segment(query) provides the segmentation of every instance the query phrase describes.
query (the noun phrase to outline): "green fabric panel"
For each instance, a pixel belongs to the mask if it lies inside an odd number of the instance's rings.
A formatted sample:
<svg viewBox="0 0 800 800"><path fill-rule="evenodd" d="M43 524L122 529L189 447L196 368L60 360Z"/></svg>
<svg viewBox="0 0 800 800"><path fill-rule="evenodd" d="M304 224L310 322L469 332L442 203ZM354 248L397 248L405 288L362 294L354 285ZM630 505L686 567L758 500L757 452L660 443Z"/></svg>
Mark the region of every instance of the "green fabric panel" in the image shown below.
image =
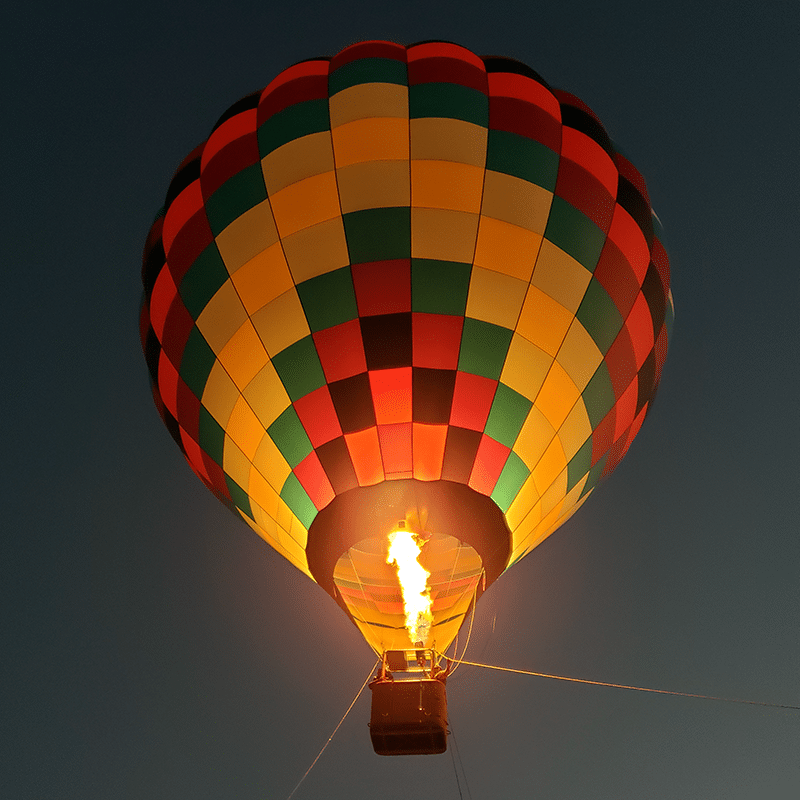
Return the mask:
<svg viewBox="0 0 800 800"><path fill-rule="evenodd" d="M194 320L198 318L207 304L217 291L229 279L229 274L219 253L216 244L212 242L198 257L182 279L179 289L182 300L189 313Z"/></svg>
<svg viewBox="0 0 800 800"><path fill-rule="evenodd" d="M245 168L226 181L207 201L205 205L207 215L212 231L215 235L221 232L232 222L254 206L267 198L267 193L260 162Z"/></svg>
<svg viewBox="0 0 800 800"><path fill-rule="evenodd" d="M504 514L506 512L528 478L530 471L519 456L515 452L511 451L493 492L491 498Z"/></svg>
<svg viewBox="0 0 800 800"><path fill-rule="evenodd" d="M199 415L199 444L202 450L217 464L221 466L223 464L225 433L224 429L220 426L207 409L201 405Z"/></svg>
<svg viewBox="0 0 800 800"><path fill-rule="evenodd" d="M293 140L309 134L324 131L330 129L330 119L327 99L316 99L302 102L290 106L268 118L258 130L259 153L262 158L279 147Z"/></svg>
<svg viewBox="0 0 800 800"><path fill-rule="evenodd" d="M216 356L196 326L190 332L181 360L179 375L198 399L202 398L202 393L211 370L216 360Z"/></svg>
<svg viewBox="0 0 800 800"><path fill-rule="evenodd" d="M590 470L587 480L581 493L581 497L585 496L590 491L597 486L601 479L604 468L607 460L608 454L606 454Z"/></svg>
<svg viewBox="0 0 800 800"><path fill-rule="evenodd" d="M441 261L425 259L412 259L411 266L412 300L412 311L419 312L463 316L466 308L471 270L471 265L457 262Z"/></svg>
<svg viewBox="0 0 800 800"><path fill-rule="evenodd" d="M297 285L297 290L310 327L313 333L356 318L358 313L351 272L349 267L346 267L315 277Z"/></svg>
<svg viewBox="0 0 800 800"><path fill-rule="evenodd" d="M288 406L267 429L268 434L292 468L296 467L313 449L309 438L293 406Z"/></svg>
<svg viewBox="0 0 800 800"><path fill-rule="evenodd" d="M582 399L585 405L592 429L596 428L611 409L615 402L613 387L606 363L602 361L582 394Z"/></svg>
<svg viewBox="0 0 800 800"><path fill-rule="evenodd" d="M280 496L298 518L303 525L308 529L313 521L317 513L315 506L295 475L292 472L287 478L281 491Z"/></svg>
<svg viewBox="0 0 800 800"><path fill-rule="evenodd" d="M467 121L488 129L489 123L489 110L488 97L482 92L462 85L450 83L426 83L409 87L409 115L411 119L420 118L452 118Z"/></svg>
<svg viewBox="0 0 800 800"><path fill-rule="evenodd" d="M374 57L376 58L363 58L347 63L330 74L329 79L329 96L332 97L337 93L351 86L368 83L386 83L407 86L407 67L405 63L396 60Z"/></svg>
<svg viewBox="0 0 800 800"><path fill-rule="evenodd" d="M229 476L225 473L225 479L228 490L235 506L249 517L255 522L248 494Z"/></svg>
<svg viewBox="0 0 800 800"><path fill-rule="evenodd" d="M532 402L503 383L499 382L485 428L485 433L493 439L510 448L512 447L532 406Z"/></svg>
<svg viewBox="0 0 800 800"><path fill-rule="evenodd" d="M592 278L576 315L577 320L582 324L597 345L599 349L605 356L625 322L614 302L600 283L596 279Z"/></svg>
<svg viewBox="0 0 800 800"><path fill-rule="evenodd" d="M591 272L595 269L607 235L587 217L562 198L554 196L545 233L545 237L574 258Z"/></svg>
<svg viewBox="0 0 800 800"><path fill-rule="evenodd" d="M321 387L326 381L313 340L310 335L286 348L272 358L272 362L292 401L296 400Z"/></svg>
<svg viewBox="0 0 800 800"><path fill-rule="evenodd" d="M363 210L344 214L343 219L351 265L375 261L410 258L411 249L410 234L410 207L390 207Z"/></svg>
<svg viewBox="0 0 800 800"><path fill-rule="evenodd" d="M466 317L464 322L458 366L459 370L495 380L499 379L513 335L513 331L482 321Z"/></svg>
<svg viewBox="0 0 800 800"><path fill-rule="evenodd" d="M589 471L591 467L592 447L592 441L590 437L572 458L568 465L567 488L568 493Z"/></svg>
<svg viewBox="0 0 800 800"><path fill-rule="evenodd" d="M559 162L559 155L541 143L515 133L497 130L489 130L487 150L486 169L511 175L542 187L552 192L555 191Z"/></svg>

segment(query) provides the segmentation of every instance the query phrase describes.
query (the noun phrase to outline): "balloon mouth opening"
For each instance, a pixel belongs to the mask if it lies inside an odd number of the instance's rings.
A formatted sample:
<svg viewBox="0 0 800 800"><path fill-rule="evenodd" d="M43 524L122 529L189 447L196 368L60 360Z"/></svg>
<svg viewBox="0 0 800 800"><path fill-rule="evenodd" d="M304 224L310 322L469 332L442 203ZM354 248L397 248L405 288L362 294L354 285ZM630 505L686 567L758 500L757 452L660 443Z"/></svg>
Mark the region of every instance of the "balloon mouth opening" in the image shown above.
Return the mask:
<svg viewBox="0 0 800 800"><path fill-rule="evenodd" d="M475 602L483 574L483 561L475 548L453 536L439 532L428 535L413 560L426 575L421 588L404 586L397 563L390 560L389 554L391 546L389 532L381 531L354 544L340 556L334 568L333 579L338 596L367 642L379 654L389 650L404 650L416 647L432 647L442 652L451 644ZM411 599L422 602L420 607L411 604ZM425 597L430 601L426 609Z"/></svg>

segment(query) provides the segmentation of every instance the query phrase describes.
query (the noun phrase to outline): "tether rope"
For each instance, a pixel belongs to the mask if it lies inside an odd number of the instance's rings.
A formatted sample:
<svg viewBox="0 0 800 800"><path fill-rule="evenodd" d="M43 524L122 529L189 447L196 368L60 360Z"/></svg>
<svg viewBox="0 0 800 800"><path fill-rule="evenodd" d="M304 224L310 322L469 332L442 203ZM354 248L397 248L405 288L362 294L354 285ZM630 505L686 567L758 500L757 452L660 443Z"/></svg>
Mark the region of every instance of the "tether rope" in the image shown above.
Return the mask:
<svg viewBox="0 0 800 800"><path fill-rule="evenodd" d="M343 723L372 677L381 659L378 659L369 672L367 677L356 694L350 705L333 731L311 764L287 798L287 800L291 799L317 762Z"/></svg>
<svg viewBox="0 0 800 800"><path fill-rule="evenodd" d="M577 678L485 664L458 659L450 659L465 665L519 674L590 685L660 694L751 705L789 710L800 710L800 706L765 702L752 700L732 698L666 690Z"/></svg>

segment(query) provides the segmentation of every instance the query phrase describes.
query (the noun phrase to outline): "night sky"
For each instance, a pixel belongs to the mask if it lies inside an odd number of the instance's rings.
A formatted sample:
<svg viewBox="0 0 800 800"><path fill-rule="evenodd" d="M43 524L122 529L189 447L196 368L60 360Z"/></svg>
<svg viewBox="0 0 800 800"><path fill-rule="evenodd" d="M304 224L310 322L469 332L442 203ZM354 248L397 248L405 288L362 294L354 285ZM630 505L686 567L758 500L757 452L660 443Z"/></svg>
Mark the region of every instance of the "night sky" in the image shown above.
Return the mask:
<svg viewBox="0 0 800 800"><path fill-rule="evenodd" d="M467 659L558 675L800 706L800 474L798 189L800 6L795 2L499 2L177 3L141 0L112 11L106 3L21 3L4 15L3 460L2 695L3 757L0 796L23 800L280 800L288 796L338 723L375 661L356 629L325 593L284 561L210 495L190 470L154 410L138 338L141 249L174 170L232 102L267 83L287 65L367 39L456 41L478 53L513 56L588 103L647 181L672 263L676 318L673 339L656 405L622 465L567 524L491 587L479 604ZM462 666L448 682L451 749L443 756L382 758L373 754L368 735L369 691L364 693L294 798L464 798L796 800L800 793L800 712L587 686Z"/></svg>

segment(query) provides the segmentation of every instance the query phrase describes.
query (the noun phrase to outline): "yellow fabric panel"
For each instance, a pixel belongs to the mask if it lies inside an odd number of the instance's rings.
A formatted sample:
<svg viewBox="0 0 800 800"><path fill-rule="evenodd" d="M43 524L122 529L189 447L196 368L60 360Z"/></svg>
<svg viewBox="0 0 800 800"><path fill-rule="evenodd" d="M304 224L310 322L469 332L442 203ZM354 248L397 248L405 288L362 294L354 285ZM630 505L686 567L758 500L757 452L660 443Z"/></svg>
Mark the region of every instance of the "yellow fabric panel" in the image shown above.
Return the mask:
<svg viewBox="0 0 800 800"><path fill-rule="evenodd" d="M282 244L295 283L300 283L308 279L349 265L349 258L343 224L341 217L337 217L296 233L283 239Z"/></svg>
<svg viewBox="0 0 800 800"><path fill-rule="evenodd" d="M232 412L240 396L240 391L218 360L213 366L203 391L202 404L221 427L225 428Z"/></svg>
<svg viewBox="0 0 800 800"><path fill-rule="evenodd" d="M591 494L592 490L582 497L580 496L586 481L585 476L571 489L557 509L551 509L543 520L542 517L544 502L540 502L531 514L526 518L518 529L512 532L512 552L509 562L517 559L521 553L529 553L574 514ZM557 491L557 487L553 486L550 490Z"/></svg>
<svg viewBox="0 0 800 800"><path fill-rule="evenodd" d="M479 218L477 214L441 209L411 208L411 254L413 258L421 258L471 263L474 255ZM448 236L442 236L443 229L448 232Z"/></svg>
<svg viewBox="0 0 800 800"><path fill-rule="evenodd" d="M304 551L307 545L308 531L292 513L291 522L287 533L292 542L298 545ZM282 500L279 502L285 506L285 504ZM288 512L288 506L286 506L287 510Z"/></svg>
<svg viewBox="0 0 800 800"><path fill-rule="evenodd" d="M231 273L278 241L278 235L269 201L264 200L240 215L215 237L216 244L227 269Z"/></svg>
<svg viewBox="0 0 800 800"><path fill-rule="evenodd" d="M241 450L230 437L226 434L224 441L223 464L223 468L226 474L238 484L242 487L247 487L249 480L249 475L251 467L250 460Z"/></svg>
<svg viewBox="0 0 800 800"><path fill-rule="evenodd" d="M534 401L553 361L553 358L518 334L514 332L500 379L505 384L530 400Z"/></svg>
<svg viewBox="0 0 800 800"><path fill-rule="evenodd" d="M208 303L196 321L197 326L213 351L218 354L226 345L247 319L247 313L232 283L228 280L219 289Z"/></svg>
<svg viewBox="0 0 800 800"><path fill-rule="evenodd" d="M541 235L545 232L553 196L552 192L518 177L487 170L485 176L481 214L488 217L510 223Z"/></svg>
<svg viewBox="0 0 800 800"><path fill-rule="evenodd" d="M266 428L290 405L290 399L271 361L266 364L246 387L243 393L250 406Z"/></svg>
<svg viewBox="0 0 800 800"><path fill-rule="evenodd" d="M252 320L270 357L274 356L290 345L309 335L310 330L296 289L292 288L263 307L252 316ZM265 365L259 364L259 370Z"/></svg>
<svg viewBox="0 0 800 800"><path fill-rule="evenodd" d="M506 521L512 533L522 522L539 500L540 496L537 489L533 475L531 473L527 478L520 491L512 503L505 515Z"/></svg>
<svg viewBox="0 0 800 800"><path fill-rule="evenodd" d="M263 424L252 410L244 397L240 397L227 424L226 433L250 461L254 458L262 437L266 432ZM245 489L247 483L239 484ZM249 469L248 471L248 484L249 482Z"/></svg>
<svg viewBox="0 0 800 800"><path fill-rule="evenodd" d="M405 118L406 126L408 121L408 87L399 85L382 83L367 83L349 87L332 96L329 101L330 124L333 129L356 120L372 118Z"/></svg>
<svg viewBox="0 0 800 800"><path fill-rule="evenodd" d="M409 160L409 124L407 118L375 118L356 120L332 129L334 154L336 167L340 168L351 164L377 160Z"/></svg>
<svg viewBox="0 0 800 800"><path fill-rule="evenodd" d="M353 164L336 171L342 214L365 209L393 207L408 207L410 203L409 167L405 161L376 161Z"/></svg>
<svg viewBox="0 0 800 800"><path fill-rule="evenodd" d="M247 490L251 503L251 507L255 511L254 505L258 506L259 510L266 514L275 526L274 519L277 514L278 504L280 499L278 493L255 467L251 467Z"/></svg>
<svg viewBox="0 0 800 800"><path fill-rule="evenodd" d="M421 160L411 160L411 205L415 207L448 209L476 213L480 213L484 171L481 167L465 164L443 161Z"/></svg>
<svg viewBox="0 0 800 800"><path fill-rule="evenodd" d="M577 261L548 240L544 238L531 280L531 283L549 295L573 314L577 312L591 278L591 273Z"/></svg>
<svg viewBox="0 0 800 800"><path fill-rule="evenodd" d="M253 461L253 465L275 491L280 492L291 470L289 465L268 434L262 438ZM290 519L286 518L286 511L281 512L282 503L279 502L275 518L279 524L284 523L288 527Z"/></svg>
<svg viewBox="0 0 800 800"><path fill-rule="evenodd" d="M592 427L588 417L584 403L579 400L574 404L565 421L557 432L568 461L577 453L591 435Z"/></svg>
<svg viewBox="0 0 800 800"><path fill-rule="evenodd" d="M488 130L481 126L461 120L440 118L421 118L410 120L411 154L412 160L442 160L474 165L484 168L486 161Z"/></svg>
<svg viewBox="0 0 800 800"><path fill-rule="evenodd" d="M270 197L274 218L282 238L320 223L341 216L335 172L331 171L304 179L285 188Z"/></svg>
<svg viewBox="0 0 800 800"><path fill-rule="evenodd" d="M556 434L553 428L541 412L534 405L530 411L515 442L513 450L523 461L530 470L540 461L543 454Z"/></svg>
<svg viewBox="0 0 800 800"><path fill-rule="evenodd" d="M549 444L542 456L532 470L539 494L543 496L547 493L563 472L563 482L562 497L566 490L566 469L567 463L559 440L555 437ZM545 514L548 509L544 507Z"/></svg>
<svg viewBox="0 0 800 800"><path fill-rule="evenodd" d="M558 480L542 498L542 520L539 524L539 529L544 535L538 540L542 542L559 526L559 518L564 508L564 493L567 483L567 476L565 471L563 479L564 488L560 488Z"/></svg>
<svg viewBox="0 0 800 800"><path fill-rule="evenodd" d="M533 273L542 240L542 236L527 229L481 215L474 264L518 278L527 282Z"/></svg>
<svg viewBox="0 0 800 800"><path fill-rule="evenodd" d="M558 430L580 396L580 392L558 361L554 361L535 400L535 405L546 417L554 429Z"/></svg>
<svg viewBox="0 0 800 800"><path fill-rule="evenodd" d="M263 158L261 163L268 194L272 196L289 185L313 176L333 171L334 165L331 137L328 130L304 136L286 143Z"/></svg>
<svg viewBox="0 0 800 800"><path fill-rule="evenodd" d="M265 513L256 506L252 508L255 519L255 523L245 514L240 511L240 515L257 534L278 553L293 565L313 580L315 580L309 571L305 551L294 542L276 525L275 521L267 517Z"/></svg>
<svg viewBox="0 0 800 800"><path fill-rule="evenodd" d="M584 390L603 358L602 354L589 334L576 318L572 324L557 355L557 359L580 391Z"/></svg>
<svg viewBox="0 0 800 800"><path fill-rule="evenodd" d="M537 501L518 526L512 531L511 544L511 555L509 561L516 559L520 551L527 552L528 546L532 535L541 521L541 501Z"/></svg>
<svg viewBox="0 0 800 800"><path fill-rule="evenodd" d="M591 494L593 490L591 490L581 498L581 493L588 477L588 475L582 478L569 492L565 497L561 511L556 524L560 526L573 516Z"/></svg>
<svg viewBox="0 0 800 800"><path fill-rule="evenodd" d="M526 282L511 276L474 266L471 274L466 311L466 316L487 322L513 330L516 326L528 286Z"/></svg>
<svg viewBox="0 0 800 800"><path fill-rule="evenodd" d="M231 377L234 383L241 389L247 386L269 360L261 340L249 318L234 335L218 355L218 359Z"/></svg>
<svg viewBox="0 0 800 800"><path fill-rule="evenodd" d="M252 314L294 285L280 242L277 242L241 266L230 278L233 283L248 314Z"/></svg>
<svg viewBox="0 0 800 800"><path fill-rule="evenodd" d="M560 304L550 296L534 285L530 285L523 306L519 321L517 325L517 332L550 355L555 357L574 318L574 314Z"/></svg>

